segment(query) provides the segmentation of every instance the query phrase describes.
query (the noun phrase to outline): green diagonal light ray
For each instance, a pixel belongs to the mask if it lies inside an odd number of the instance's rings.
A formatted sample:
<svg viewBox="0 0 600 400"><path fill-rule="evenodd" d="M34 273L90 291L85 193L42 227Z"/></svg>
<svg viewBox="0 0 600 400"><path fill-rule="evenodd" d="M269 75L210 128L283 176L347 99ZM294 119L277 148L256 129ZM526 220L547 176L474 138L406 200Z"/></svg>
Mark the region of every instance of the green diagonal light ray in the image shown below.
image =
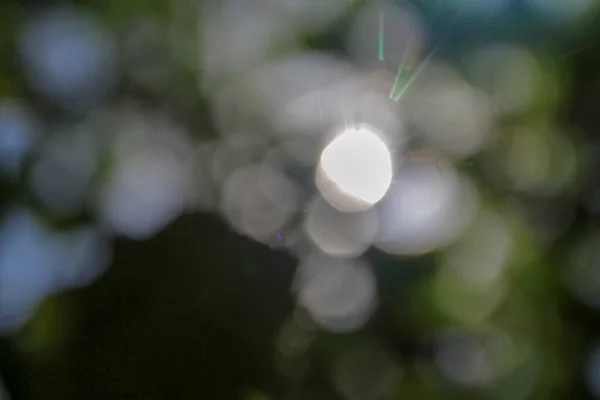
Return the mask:
<svg viewBox="0 0 600 400"><path fill-rule="evenodd" d="M437 51L438 47L435 47L431 52L419 66L417 69L410 77L394 98L393 101L398 102L418 77L434 54Z"/></svg>
<svg viewBox="0 0 600 400"><path fill-rule="evenodd" d="M391 87L389 98L392 99L394 98L394 93L395 93L400 80L401 75L404 69L405 64L408 56L409 51L412 45L413 31L412 29L409 34L409 38L401 61L399 65L395 79L392 88Z"/></svg>
<svg viewBox="0 0 600 400"><path fill-rule="evenodd" d="M385 47L384 26L384 16L383 12L380 13L379 30L379 60L383 62L385 55Z"/></svg>

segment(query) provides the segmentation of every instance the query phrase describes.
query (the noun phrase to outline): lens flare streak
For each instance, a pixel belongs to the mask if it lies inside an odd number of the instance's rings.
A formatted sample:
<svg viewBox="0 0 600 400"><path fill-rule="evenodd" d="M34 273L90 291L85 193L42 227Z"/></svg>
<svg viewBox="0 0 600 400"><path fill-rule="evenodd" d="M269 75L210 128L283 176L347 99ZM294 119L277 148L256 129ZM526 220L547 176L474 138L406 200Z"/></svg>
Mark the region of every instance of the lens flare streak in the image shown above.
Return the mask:
<svg viewBox="0 0 600 400"><path fill-rule="evenodd" d="M418 77L428 63L428 62L433 56L437 52L438 47L436 46L426 58L422 62L414 73L410 77L394 98L393 101L398 102L414 82Z"/></svg>
<svg viewBox="0 0 600 400"><path fill-rule="evenodd" d="M395 79L392 88L391 87L389 98L393 100L398 84L399 84L401 75L404 69L409 52L412 46L413 30L411 30L406 48L403 55L401 62L399 65Z"/></svg>
<svg viewBox="0 0 600 400"><path fill-rule="evenodd" d="M379 61L383 61L385 57L384 52L385 54L385 47L384 26L384 15L382 11L380 14L379 35Z"/></svg>

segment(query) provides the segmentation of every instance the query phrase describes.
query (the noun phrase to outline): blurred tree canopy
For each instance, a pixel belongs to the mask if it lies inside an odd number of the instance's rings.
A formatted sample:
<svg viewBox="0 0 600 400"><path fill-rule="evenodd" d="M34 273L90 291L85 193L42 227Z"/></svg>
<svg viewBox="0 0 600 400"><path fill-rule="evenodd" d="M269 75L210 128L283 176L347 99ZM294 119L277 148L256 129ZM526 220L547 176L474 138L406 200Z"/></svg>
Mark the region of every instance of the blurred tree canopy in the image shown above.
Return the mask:
<svg viewBox="0 0 600 400"><path fill-rule="evenodd" d="M365 399L579 399L600 397L598 242L598 132L600 128L600 28L596 3L583 13L547 0L550 19L539 18L542 0L489 1L489 9L458 0L387 2L347 1L339 10L325 1L288 2L275 0L63 1L50 2L5 0L0 15L0 147L12 142L8 135L21 120L2 117L15 103L33 113L38 134L16 170L2 175L0 190L3 219L10 220L15 205L27 209L55 233L98 224L110 243L108 267L83 284L63 286L38 298L30 318L6 333L1 330L10 302L0 295L0 380L11 399ZM235 218L219 189L233 170L256 159L246 145L218 154L226 129L247 128L274 149L278 132L297 127L269 107L281 98L263 96L265 92L309 86L301 68L287 81L265 66L266 84L243 80L271 62L305 52L320 53L367 74L368 85L387 95L401 59L377 61L377 24L368 50L348 39L369 7L389 6L419 11L424 34L415 58L422 62L434 48L435 68L424 72L400 102L411 134L402 156L430 159L464 174L476 189L481 210L459 237L409 254L396 254L366 240L362 257L370 266L378 299L367 321L341 333L329 328L294 289L307 248L288 246L296 231L287 226L301 226L318 185L314 183L315 167L283 162L299 188L293 215L264 241L261 229L244 232ZM43 27L38 16L60 7L88 14L101 29L89 31L75 23L70 34L97 39L105 34L114 41L114 61L76 46L38 60L52 37L42 29L30 38L23 27ZM488 145L455 148L462 136L439 139L431 133L441 126L448 132L464 132L477 123L453 125L452 115L463 113L454 91L444 102L437 86L465 80L486 96L485 101L468 103L476 121L488 110L476 108L489 101L494 115L487 129L495 135ZM85 161L96 160L81 192L95 194L79 202L71 183L82 177L69 169L50 175L54 159L43 149L68 148L70 138L51 144L63 132L104 132L88 154L87 139L72 146L82 160L73 170L84 171ZM156 138L136 137L130 143L118 144L122 125L130 131L160 129L188 135L174 144L160 135L136 168L161 177L164 190L156 189L143 173L120 173L118 168ZM217 168L202 158L194 170L210 171L210 180L200 173L187 177L177 162L207 154L223 157ZM212 33L231 28L231 21L218 19L229 11L239 31L207 43ZM7 265L21 265L18 257L0 259L0 279L10 278ZM6 243L23 232L8 230L0 236L0 250L8 254ZM365 89L364 112L370 116L372 102ZM168 195L177 191L188 196L179 204ZM498 272L480 272L498 259ZM419 104L434 110L419 119ZM256 226L267 229L270 219L256 219ZM13 286L17 296L34 285ZM31 245L32 252L48 243L43 239ZM235 199L254 196L233 189ZM315 111L299 119L324 118ZM85 247L77 241L65 245L71 249ZM538 69L522 67L532 58ZM138 191L144 199L127 203ZM584 8L585 1L563 0ZM518 102L529 95L534 99L521 106ZM335 304L340 310L354 299ZM186 140L197 146L188 152ZM395 20L382 12L390 26Z"/></svg>

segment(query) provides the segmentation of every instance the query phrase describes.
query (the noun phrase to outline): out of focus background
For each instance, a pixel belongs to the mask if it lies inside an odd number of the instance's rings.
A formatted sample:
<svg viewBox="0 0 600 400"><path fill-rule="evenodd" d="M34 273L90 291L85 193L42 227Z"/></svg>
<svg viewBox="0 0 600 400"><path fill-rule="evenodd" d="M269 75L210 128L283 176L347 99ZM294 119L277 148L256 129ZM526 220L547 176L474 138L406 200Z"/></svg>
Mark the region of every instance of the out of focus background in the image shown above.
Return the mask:
<svg viewBox="0 0 600 400"><path fill-rule="evenodd" d="M0 400L74 399L357 400L434 399L599 399L600 387L600 4L595 0L147 0L33 1L3 0L0 15Z"/></svg>

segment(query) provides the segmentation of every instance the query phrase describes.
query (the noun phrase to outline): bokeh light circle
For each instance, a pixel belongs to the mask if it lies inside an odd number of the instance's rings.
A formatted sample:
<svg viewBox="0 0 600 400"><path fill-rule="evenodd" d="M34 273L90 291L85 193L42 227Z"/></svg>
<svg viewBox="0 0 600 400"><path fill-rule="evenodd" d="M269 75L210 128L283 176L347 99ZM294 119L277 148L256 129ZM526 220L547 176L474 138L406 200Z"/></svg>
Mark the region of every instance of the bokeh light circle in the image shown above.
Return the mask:
<svg viewBox="0 0 600 400"><path fill-rule="evenodd" d="M357 126L348 128L333 139L323 150L318 167L316 182L321 194L337 209L348 212L365 210L371 207L382 199L386 193L392 181L392 163L391 154L385 142L370 128L366 126Z"/></svg>

